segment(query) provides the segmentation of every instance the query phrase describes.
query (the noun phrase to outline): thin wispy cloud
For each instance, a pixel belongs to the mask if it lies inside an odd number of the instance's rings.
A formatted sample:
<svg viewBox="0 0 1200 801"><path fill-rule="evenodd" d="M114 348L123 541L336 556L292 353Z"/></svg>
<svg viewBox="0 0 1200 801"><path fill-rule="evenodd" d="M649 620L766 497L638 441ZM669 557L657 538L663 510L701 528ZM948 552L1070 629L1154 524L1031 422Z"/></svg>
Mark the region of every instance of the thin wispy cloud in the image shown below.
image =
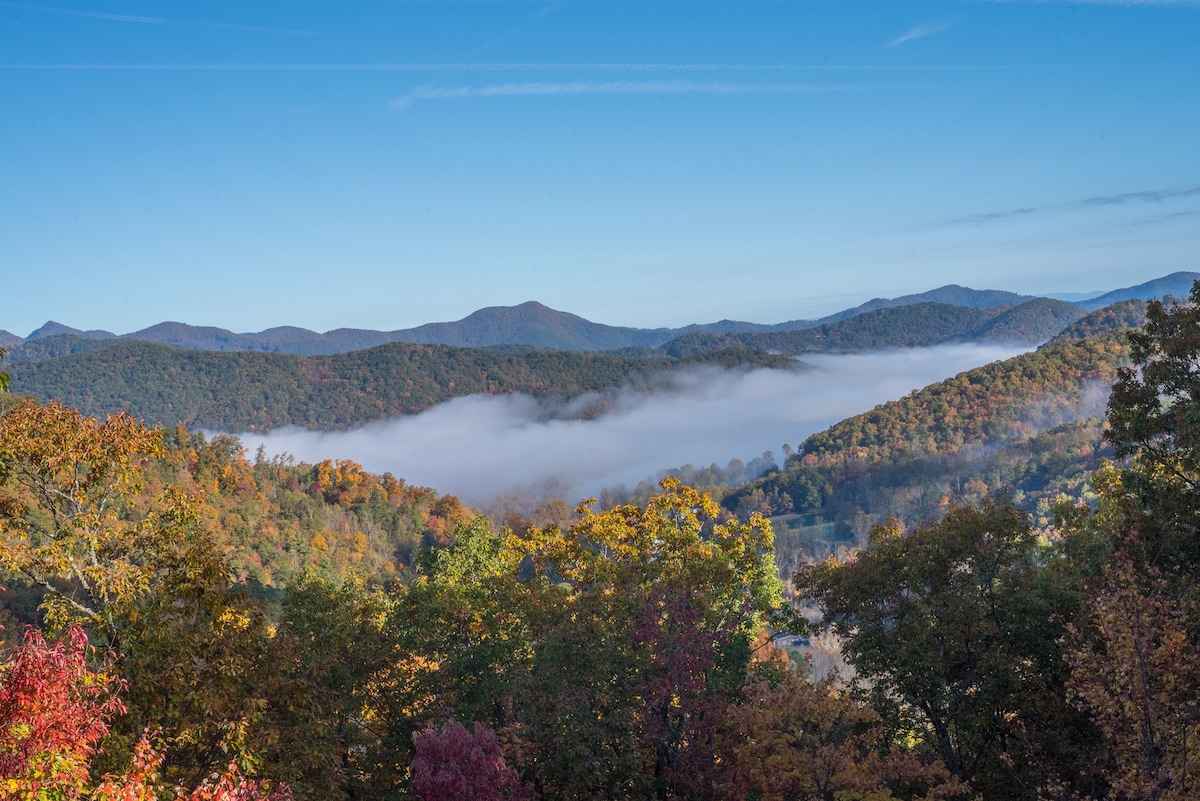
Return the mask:
<svg viewBox="0 0 1200 801"><path fill-rule="evenodd" d="M525 82L453 87L427 85L415 89L390 101L389 106L393 109L407 108L419 101L481 97L550 97L586 95L665 94L677 95L692 94L723 95L775 95L872 89L884 87L856 85L824 85L744 83L728 82L704 82L681 80L659 80L655 81L611 81Z"/></svg>
<svg viewBox="0 0 1200 801"><path fill-rule="evenodd" d="M1200 211L1184 211L1160 215L1128 223L1122 226L1127 229L1140 228L1148 226L1159 225L1172 222L1184 218L1192 218L1200 216Z"/></svg>
<svg viewBox="0 0 1200 801"><path fill-rule="evenodd" d="M2 1L0 7L11 8L57 15L99 20L112 22L148 25L180 26L292 35L311 36L315 33L308 31L217 22L180 20L156 17L118 14L38 5L25 3Z"/></svg>
<svg viewBox="0 0 1200 801"><path fill-rule="evenodd" d="M1132 203L1159 203L1167 200L1195 196L1200 196L1200 186L1181 189L1154 190L1123 193L1114 195L1090 197L1080 201L1080 205L1091 206L1124 205Z"/></svg>
<svg viewBox="0 0 1200 801"><path fill-rule="evenodd" d="M1038 214L1079 208L1152 204L1192 197L1200 197L1200 185L1189 187L1138 191L1091 197L1072 202L1036 207L1024 207L1008 210L970 215L949 220L947 224L979 224Z"/></svg>
<svg viewBox="0 0 1200 801"><path fill-rule="evenodd" d="M891 41L887 45L888 48L893 48L909 42L927 37L941 32L953 27L953 23L925 23L914 27Z"/></svg>
<svg viewBox="0 0 1200 801"><path fill-rule="evenodd" d="M0 7L12 8L64 16L68 16L117 22L160 25L166 23L165 19L154 17L116 14L54 7L14 2L0 2Z"/></svg>
<svg viewBox="0 0 1200 801"><path fill-rule="evenodd" d="M249 71L278 72L453 72L602 73L618 72L631 73L744 72L754 71L769 72L869 72L902 73L1039 71L1079 70L1088 68L1071 65L879 65L795 64L791 65L622 63L207 63L112 63L108 64L66 63L27 63L23 64L0 64L0 70L93 71ZM246 27L214 23L191 23L225 27ZM165 20L163 24L176 24Z"/></svg>

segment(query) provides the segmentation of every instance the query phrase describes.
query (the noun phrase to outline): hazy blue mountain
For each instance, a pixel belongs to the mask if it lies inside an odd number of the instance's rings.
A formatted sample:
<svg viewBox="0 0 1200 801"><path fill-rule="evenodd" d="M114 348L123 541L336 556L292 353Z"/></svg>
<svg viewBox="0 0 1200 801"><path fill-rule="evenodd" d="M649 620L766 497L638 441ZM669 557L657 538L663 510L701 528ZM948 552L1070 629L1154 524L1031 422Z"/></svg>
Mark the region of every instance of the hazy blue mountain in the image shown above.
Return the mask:
<svg viewBox="0 0 1200 801"><path fill-rule="evenodd" d="M175 345L197 350L222 351L251 351L278 352L305 355L336 353L366 348L391 341L386 334L377 331L375 337L361 342L354 342L345 348L338 347L328 334L323 334L297 327L277 327L254 333L235 333L221 328L191 325L175 322L166 322L126 335L121 338Z"/></svg>
<svg viewBox="0 0 1200 801"><path fill-rule="evenodd" d="M900 348L924 347L955 342L978 341L1017 342L1034 345L1050 338L1087 313L1070 303L1043 298L1036 298L1020 304L987 308L976 308L931 302L876 309L848 318L801 330L762 332L736 332L720 335L697 331L680 337L662 346L669 355L683 357L728 347L748 347L793 354L813 351L848 352Z"/></svg>
<svg viewBox="0 0 1200 801"><path fill-rule="evenodd" d="M982 309L1011 304L1017 304L1033 299L1033 296L998 290L977 290L952 284L922 293L906 295L891 299L877 298L855 307L812 321L812 326L844 320L863 313L876 310L925 303L938 303L971 308ZM788 330L776 326L775 330Z"/></svg>
<svg viewBox="0 0 1200 801"><path fill-rule="evenodd" d="M108 339L117 337L113 333L101 330L92 330L86 331L69 327L54 321L48 321L30 334L26 339L35 339L64 334L70 334L86 339Z"/></svg>
<svg viewBox="0 0 1200 801"><path fill-rule="evenodd" d="M1106 293L1102 290L1097 290L1088 292L1072 292L1048 293L1044 296L1054 299L1061 300L1073 303L1078 303L1096 298Z"/></svg>
<svg viewBox="0 0 1200 801"><path fill-rule="evenodd" d="M1200 280L1200 273L1181 271L1140 284L1111 291L1086 301L1079 302L1078 305L1090 311L1096 310L1120 301L1133 299L1146 300L1162 297L1169 294L1178 297L1186 297L1190 292L1194 281Z"/></svg>
<svg viewBox="0 0 1200 801"><path fill-rule="evenodd" d="M480 347L499 344L521 344L569 350L607 350L639 346L654 347L675 336L671 329L643 329L611 326L591 322L576 315L551 309L534 300L512 307L490 307L478 310L462 320L448 323L431 323L411 329L390 332L395 340L421 344L445 344L463 347Z"/></svg>
<svg viewBox="0 0 1200 801"><path fill-rule="evenodd" d="M82 331L51 320L24 339L0 331L0 346L14 348L18 343L68 335L93 342L118 338L176 345L195 350L222 351L257 351L304 355L329 355L352 352L393 342L480 347L519 345L574 351L614 351L632 348L657 348L688 334L722 337L737 335L806 331L882 310L932 303L979 310L1010 306L1017 308L1034 297L1000 290L978 290L954 284L928 291L889 299L879 298L816 320L798 319L771 325L729 319L680 327L646 329L602 324L531 301L514 306L485 307L457 321L430 323L412 328L389 331L343 328L321 333L297 327L277 327L254 333L237 333L220 328L167 321L120 337L104 330ZM1090 299L1074 301L1081 309L1096 310L1119 300L1156 297L1165 294L1185 295L1200 273L1180 272L1132 287L1114 290ZM20 359L36 360L68 346L60 342L49 348L29 348ZM1048 305L1040 314L1047 330L1055 325L1045 315ZM1065 319L1066 312L1058 307L1058 319ZM79 346L70 344L68 352L77 352ZM1086 298L1082 293L1071 298Z"/></svg>

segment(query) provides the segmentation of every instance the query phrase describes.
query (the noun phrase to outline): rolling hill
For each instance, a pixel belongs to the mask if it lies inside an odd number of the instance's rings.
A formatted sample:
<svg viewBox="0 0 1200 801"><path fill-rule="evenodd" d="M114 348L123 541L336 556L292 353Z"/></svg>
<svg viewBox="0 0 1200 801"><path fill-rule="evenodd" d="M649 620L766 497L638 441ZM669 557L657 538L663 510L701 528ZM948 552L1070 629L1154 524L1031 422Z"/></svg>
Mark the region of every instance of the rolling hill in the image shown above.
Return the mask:
<svg viewBox="0 0 1200 801"><path fill-rule="evenodd" d="M731 346L758 348L792 354L817 351L840 352L919 347L966 341L990 341L1035 344L1046 340L1086 314L1082 309L1065 302L1039 298L1014 306L976 308L928 302L868 311L854 317L804 330L760 333L732 333L719 336L702 332L689 334L667 343L663 348L667 353L679 357Z"/></svg>
<svg viewBox="0 0 1200 801"><path fill-rule="evenodd" d="M726 494L722 504L742 515L756 510L774 518L780 552L791 552L790 559L826 555L833 546L862 544L868 527L892 515L910 524L939 517L950 503L976 503L989 493L1009 488L1017 504L1031 511L1040 526L1050 525L1054 502L1062 492L1079 499L1087 493L1086 479L1105 452L1100 419L1116 369L1128 359L1128 348L1118 333L1108 333L1029 353L971 370L850 418L807 438L785 466Z"/></svg>
<svg viewBox="0 0 1200 801"><path fill-rule="evenodd" d="M12 392L47 399L57 398L89 415L98 416L125 410L148 422L231 431L265 430L288 425L321 430L345 429L381 418L416 413L447 400L465 395L522 393L538 397L570 397L627 386L645 387L655 374L695 365L793 367L792 360L758 351L732 349L685 359L625 357L607 354L527 349L489 350L395 343L345 354L307 357L273 353L200 351L155 343L119 340L94 349L37 362L16 362L8 366Z"/></svg>
<svg viewBox="0 0 1200 801"><path fill-rule="evenodd" d="M1129 300L1146 300L1172 295L1178 297L1187 297L1195 281L1200 280L1200 272L1177 272L1138 285L1114 290L1076 304L1090 311L1096 310L1120 301Z"/></svg>
<svg viewBox="0 0 1200 801"><path fill-rule="evenodd" d="M1146 321L1146 304L1144 300L1132 299L1120 301L1091 313L1066 328L1044 344L1041 348L1049 348L1090 337L1140 326Z"/></svg>

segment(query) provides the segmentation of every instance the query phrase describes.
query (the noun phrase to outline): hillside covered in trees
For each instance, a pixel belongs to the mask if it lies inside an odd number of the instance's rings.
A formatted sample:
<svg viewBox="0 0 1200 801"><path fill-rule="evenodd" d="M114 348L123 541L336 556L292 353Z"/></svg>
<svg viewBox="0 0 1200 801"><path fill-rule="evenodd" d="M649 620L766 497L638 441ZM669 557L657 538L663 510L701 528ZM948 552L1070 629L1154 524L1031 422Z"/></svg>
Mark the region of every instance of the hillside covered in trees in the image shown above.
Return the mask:
<svg viewBox="0 0 1200 801"><path fill-rule="evenodd" d="M990 494L1008 488L1016 504L1032 513L1038 526L1051 525L1054 504L1062 493L1081 501L1090 491L1086 480L1105 454L1101 423L1109 386L1130 354L1120 334L1105 334L1022 355L972 370L845 420L804 440L782 469L728 492L721 503L742 514L757 511L774 518L787 564L840 547L863 544L870 526L890 516L910 524L937 518L953 504L977 503Z"/></svg>
<svg viewBox="0 0 1200 801"><path fill-rule="evenodd" d="M1036 344L1045 341L1087 314L1070 303L1040 298L1016 305L979 308L929 302L870 310L853 317L802 330L719 334L704 332L690 333L665 344L662 348L672 355L682 356L729 347L751 347L792 354L815 351L832 352L849 352L895 348L925 347L955 342L984 341Z"/></svg>
<svg viewBox="0 0 1200 801"><path fill-rule="evenodd" d="M12 364L12 391L46 399L58 398L92 416L126 411L143 420L228 431L260 431L288 425L335 431L382 418L420 412L448 399L474 394L524 393L536 397L572 398L586 393L643 386L659 373L701 365L791 368L795 364L787 358L747 349L729 349L682 359L530 349L471 349L446 346L392 344L341 355L304 357L250 352L227 353L191 350L146 342L120 341L92 350L43 361Z"/></svg>
<svg viewBox="0 0 1200 801"><path fill-rule="evenodd" d="M896 518L871 527L860 552L799 566L784 596L771 524L757 512L741 518L672 478L645 504L554 512L516 528L500 528L449 498L342 462L302 465L244 455L234 439L148 428L125 414L92 420L60 404L10 401L0 416L0 544L8 654L0 670L0 785L8 797L268 801L296 799L660 799L867 798L904 800L1186 799L1192 790L1200 715L1191 703L1200 675L1194 534L1200 513L1193 489L1200 475L1193 430L1199 284L1190 305L1150 306L1144 331L1095 337L961 375L953 387L931 388L815 436L790 464L849 471L853 460L894 466L913 453L936 457L961 455L965 431L989 445L1034 447L1040 436L1087 438L1086 425L1031 433L1077 401L1085 380L1115 377L1105 440L1114 457L1089 476L1093 496L1062 501L1045 529L1003 494L949 507L939 521L910 526ZM771 640L825 630L838 634L853 676L814 681ZM964 423L939 428L929 412ZM17 639L18 620L38 623Z"/></svg>

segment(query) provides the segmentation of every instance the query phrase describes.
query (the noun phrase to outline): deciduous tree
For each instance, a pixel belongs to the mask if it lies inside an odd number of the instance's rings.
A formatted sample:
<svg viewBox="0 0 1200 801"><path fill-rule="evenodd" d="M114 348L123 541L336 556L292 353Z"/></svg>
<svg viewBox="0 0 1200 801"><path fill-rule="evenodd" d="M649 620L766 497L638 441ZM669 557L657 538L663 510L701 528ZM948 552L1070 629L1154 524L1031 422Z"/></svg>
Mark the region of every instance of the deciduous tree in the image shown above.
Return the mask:
<svg viewBox="0 0 1200 801"><path fill-rule="evenodd" d="M457 721L449 720L439 728L430 721L424 730L413 735L414 753L411 768L411 790L420 801L512 801L528 797L527 789L521 784L519 774L507 765L505 758L498 745L495 733L478 722L469 730Z"/></svg>
<svg viewBox="0 0 1200 801"><path fill-rule="evenodd" d="M720 725L719 749L722 760L719 790L723 798L769 801L826 801L969 798L968 787L952 778L940 762L926 764L910 752L887 742L885 724L874 709L849 697L828 680L814 684L791 672L777 682L758 681L748 687L743 701L727 710Z"/></svg>
<svg viewBox="0 0 1200 801"><path fill-rule="evenodd" d="M0 668L0 789L4 798L19 801L77 797L87 782L90 764L102 738L108 733L110 721L125 708L116 693L121 684L105 671L92 671L88 666L88 639L81 628L73 626L59 643L48 644L38 630L29 628L8 662Z"/></svg>
<svg viewBox="0 0 1200 801"><path fill-rule="evenodd" d="M870 546L846 563L831 562L802 569L795 579L799 592L820 603L827 624L845 639L844 652L859 674L863 692L901 734L936 754L950 771L988 799L1035 798L1039 788L1088 780L1083 750L1090 746L1087 721L1067 704L1065 684L1070 671L1063 657L1064 621L1071 619L1082 601L1075 583L1044 565L1049 556L1040 546L1024 514L1005 501L986 501L980 509L953 508L940 523L905 532L897 523L873 528Z"/></svg>

